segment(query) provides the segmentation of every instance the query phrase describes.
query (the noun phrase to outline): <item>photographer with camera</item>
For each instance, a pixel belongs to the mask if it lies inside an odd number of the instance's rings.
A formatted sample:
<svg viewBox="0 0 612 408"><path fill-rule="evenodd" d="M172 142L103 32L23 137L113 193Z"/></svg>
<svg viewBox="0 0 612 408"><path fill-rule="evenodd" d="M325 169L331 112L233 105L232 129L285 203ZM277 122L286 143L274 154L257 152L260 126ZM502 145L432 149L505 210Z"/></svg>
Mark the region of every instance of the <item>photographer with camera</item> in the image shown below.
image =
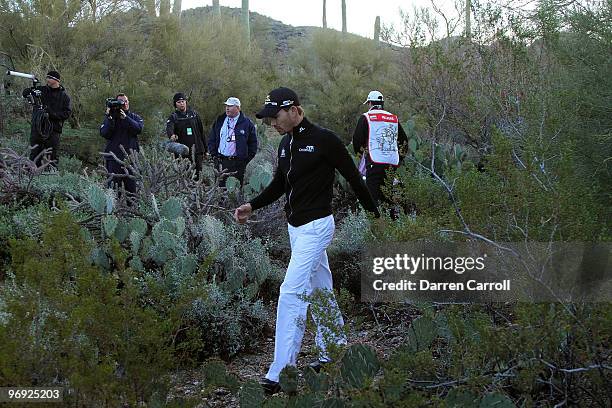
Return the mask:
<svg viewBox="0 0 612 408"><path fill-rule="evenodd" d="M58 150L64 121L70 117L72 111L71 100L65 89L60 83L60 74L56 71L48 71L46 78L46 85L42 86L35 86L24 89L22 96L29 99L32 105L34 105L32 116L32 123L30 139L30 160L35 160L38 155L45 149L51 148L50 160L53 167L57 167L58 161ZM41 157L36 162L37 167L41 165Z"/></svg>
<svg viewBox="0 0 612 408"><path fill-rule="evenodd" d="M191 161L195 156L196 178L198 178L202 168L203 157L206 152L206 142L204 134L203 125L197 112L188 107L187 100L185 94L179 92L174 95L173 99L173 103L175 110L169 117L166 123L166 133L169 139L173 142L177 142L188 147L189 150L186 155L181 154L182 157L188 157Z"/></svg>
<svg viewBox="0 0 612 408"><path fill-rule="evenodd" d="M106 115L100 129L101 136L108 140L104 152L107 153L114 153L119 160L123 160L125 156L121 147L122 146L128 154L132 151L139 151L138 135L142 132L144 125L143 119L137 114L129 111L129 99L125 94L121 93L114 99L107 99ZM111 157L105 157L105 166L108 172L114 174L108 185L118 187L122 185L128 193L136 194L136 182L128 176L128 169Z"/></svg>

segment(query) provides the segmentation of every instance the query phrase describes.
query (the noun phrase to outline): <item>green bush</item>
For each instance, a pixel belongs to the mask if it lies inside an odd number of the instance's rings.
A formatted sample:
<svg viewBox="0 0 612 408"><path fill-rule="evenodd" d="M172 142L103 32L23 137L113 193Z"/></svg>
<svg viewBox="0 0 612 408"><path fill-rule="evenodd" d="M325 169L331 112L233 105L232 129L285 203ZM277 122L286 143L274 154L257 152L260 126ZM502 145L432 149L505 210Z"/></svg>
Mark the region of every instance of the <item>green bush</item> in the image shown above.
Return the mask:
<svg viewBox="0 0 612 408"><path fill-rule="evenodd" d="M45 221L40 242L33 239L14 240L11 244L11 277L2 285L3 313L6 317L0 328L0 368L2 385L19 384L55 384L74 391L67 399L87 405L105 401L114 405L126 401L147 401L156 390L163 386L164 379L160 375L172 366L172 350L167 341L172 328L169 322L161 322L154 312L139 305L136 287L128 274L117 275L104 273L92 265L83 254L90 253L93 243L85 238L82 229L68 213L61 213Z"/></svg>

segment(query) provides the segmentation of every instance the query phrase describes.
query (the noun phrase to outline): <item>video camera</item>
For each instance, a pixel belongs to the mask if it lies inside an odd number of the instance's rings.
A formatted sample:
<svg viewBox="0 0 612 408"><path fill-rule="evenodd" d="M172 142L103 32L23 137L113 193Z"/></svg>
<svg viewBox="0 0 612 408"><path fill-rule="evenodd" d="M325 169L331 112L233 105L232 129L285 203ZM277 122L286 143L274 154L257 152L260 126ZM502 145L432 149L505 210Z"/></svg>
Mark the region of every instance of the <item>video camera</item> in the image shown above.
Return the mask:
<svg viewBox="0 0 612 408"><path fill-rule="evenodd" d="M16 71L8 70L5 75L12 76L22 78L30 79L32 82L32 88L26 88L23 93L23 97L27 99L27 100L30 105L42 107L41 97L42 93L40 90L36 89L36 87L40 82L34 74L24 73Z"/></svg>
<svg viewBox="0 0 612 408"><path fill-rule="evenodd" d="M125 101L115 98L107 98L106 101L106 107L112 110L116 110L121 108L125 105Z"/></svg>
<svg viewBox="0 0 612 408"><path fill-rule="evenodd" d="M33 88L29 88L24 91L24 95L25 95L37 98L41 96L42 94L42 92L38 89Z"/></svg>

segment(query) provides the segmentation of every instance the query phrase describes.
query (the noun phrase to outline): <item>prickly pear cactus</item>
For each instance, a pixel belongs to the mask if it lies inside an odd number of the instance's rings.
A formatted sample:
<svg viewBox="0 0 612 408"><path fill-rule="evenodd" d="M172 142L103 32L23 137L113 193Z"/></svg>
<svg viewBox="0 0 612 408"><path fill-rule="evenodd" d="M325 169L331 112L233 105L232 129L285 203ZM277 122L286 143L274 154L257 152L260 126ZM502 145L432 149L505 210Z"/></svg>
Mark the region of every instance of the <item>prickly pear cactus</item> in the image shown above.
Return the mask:
<svg viewBox="0 0 612 408"><path fill-rule="evenodd" d="M107 255L106 254L103 250L99 248L95 248L92 252L91 255L91 259L94 264L95 265L101 268L102 270L107 271L110 269L110 262Z"/></svg>
<svg viewBox="0 0 612 408"><path fill-rule="evenodd" d="M308 408L320 406L318 399L314 394L302 394L292 398L288 406L290 406L293 408Z"/></svg>
<svg viewBox="0 0 612 408"><path fill-rule="evenodd" d="M129 223L129 227L130 231L138 232L140 234L144 236L146 234L148 227L146 221L142 219L138 218L133 218Z"/></svg>
<svg viewBox="0 0 612 408"><path fill-rule="evenodd" d="M304 378L309 389L313 392L324 392L328 390L329 386L329 377L327 373L322 372L316 373L312 368L307 368L304 373Z"/></svg>
<svg viewBox="0 0 612 408"><path fill-rule="evenodd" d="M144 272L144 266L140 258L141 257L135 256L129 261L129 266L136 271L140 272Z"/></svg>
<svg viewBox="0 0 612 408"><path fill-rule="evenodd" d="M445 400L446 406L450 408L478 408L478 397L474 392L454 389L450 390Z"/></svg>
<svg viewBox="0 0 612 408"><path fill-rule="evenodd" d="M433 320L425 316L421 316L413 321L408 331L407 342L408 346L412 351L416 352L428 349L431 345L438 333L438 328Z"/></svg>
<svg viewBox="0 0 612 408"><path fill-rule="evenodd" d="M342 358L340 365L340 373L344 385L350 388L364 388L368 383L376 374L380 368L380 364L373 349L369 346L361 344L355 344L348 349Z"/></svg>
<svg viewBox="0 0 612 408"><path fill-rule="evenodd" d="M86 193L86 200L89 205L96 213L101 215L106 214L111 214L114 206L114 194L110 191L104 189L96 184L91 184Z"/></svg>
<svg viewBox="0 0 612 408"><path fill-rule="evenodd" d="M251 175L249 179L248 187L249 193L254 194L258 193L266 187L271 181L273 176L273 172L272 167L270 163L266 162L265 164L260 164L256 166Z"/></svg>
<svg viewBox="0 0 612 408"><path fill-rule="evenodd" d="M169 220L175 220L182 215L183 209L181 201L177 198L173 197L164 202L159 211L161 218L165 218Z"/></svg>
<svg viewBox="0 0 612 408"><path fill-rule="evenodd" d="M293 395L297 393L298 385L298 372L297 367L289 365L282 370L280 374L280 385L284 392L290 395Z"/></svg>
<svg viewBox="0 0 612 408"><path fill-rule="evenodd" d="M109 215L102 218L102 222L103 230L106 236L112 236L114 233L118 223L118 218L113 215Z"/></svg>
<svg viewBox="0 0 612 408"><path fill-rule="evenodd" d="M137 231L132 230L130 233L129 239L130 237L131 250L133 255L137 255L140 249L142 240L144 236L144 235Z"/></svg>
<svg viewBox="0 0 612 408"><path fill-rule="evenodd" d="M263 406L264 398L264 392L261 386L257 382L253 380L249 380L243 384L240 390L240 408L260 408Z"/></svg>
<svg viewBox="0 0 612 408"><path fill-rule="evenodd" d="M226 187L228 192L231 193L235 193L239 191L240 187L240 183L238 179L232 176L231 176L227 178L226 183Z"/></svg>
<svg viewBox="0 0 612 408"><path fill-rule="evenodd" d="M120 219L118 224L115 230L115 236L117 240L121 243L123 243L129 236L129 228L127 223Z"/></svg>
<svg viewBox="0 0 612 408"><path fill-rule="evenodd" d="M492 393L494 394L489 394L483 397L478 406L480 408L514 408L515 404L506 396L498 393Z"/></svg>
<svg viewBox="0 0 612 408"><path fill-rule="evenodd" d="M287 404L286 399L281 396L277 395L269 398L266 400L263 406L265 408L286 408Z"/></svg>
<svg viewBox="0 0 612 408"><path fill-rule="evenodd" d="M343 400L342 400L338 398L331 398L325 400L321 402L319 406L322 408L344 408L346 405Z"/></svg>

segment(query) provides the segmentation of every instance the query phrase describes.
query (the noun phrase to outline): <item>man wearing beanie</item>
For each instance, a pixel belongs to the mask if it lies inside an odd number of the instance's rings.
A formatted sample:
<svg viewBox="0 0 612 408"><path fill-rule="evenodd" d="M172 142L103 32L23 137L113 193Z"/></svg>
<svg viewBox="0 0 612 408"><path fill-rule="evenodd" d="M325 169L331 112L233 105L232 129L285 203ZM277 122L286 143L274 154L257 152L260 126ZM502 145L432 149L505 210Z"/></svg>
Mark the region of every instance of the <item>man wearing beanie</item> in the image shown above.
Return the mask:
<svg viewBox="0 0 612 408"><path fill-rule="evenodd" d="M35 91L40 91L40 99L45 113L41 115L36 106L34 108L31 133L30 138L30 160L35 160L43 150L51 148L50 160L53 167L57 167L58 161L58 150L64 121L70 117L72 111L71 100L65 89L61 84L61 77L59 72L52 70L47 73L45 86L38 86L34 88L28 88L23 91L23 97L27 97ZM40 167L42 157L38 157L36 164Z"/></svg>
<svg viewBox="0 0 612 408"><path fill-rule="evenodd" d="M267 393L274 393L280 390L279 381L280 371L289 364L295 366L301 346L309 302L303 297L312 295L316 291L321 291L329 301L328 315L322 320L334 323L332 328L322 323L319 316L312 315L317 327L316 344L320 351L319 360L310 366L317 371L330 360L327 347L328 343L346 344L346 338L335 330L343 326L343 320L333 293L332 275L329 266L326 250L333 238L335 227L332 211L333 187L336 169L348 181L365 209L379 216L378 210L346 148L338 137L331 131L310 122L305 116L296 93L288 88L276 88L267 96L264 107L256 116L270 120L272 126L283 136L278 149L278 165L271 183L255 198L235 210L235 219L241 224L245 223L254 211L270 204L285 194L287 200L285 205L291 249L291 256L278 300L275 339L274 360L265 377L260 382Z"/></svg>
<svg viewBox="0 0 612 408"><path fill-rule="evenodd" d="M169 117L166 124L166 134L171 141L180 143L188 147L189 151L188 158L193 161L195 158L196 174L198 178L202 168L203 157L206 152L206 142L202 122L197 112L188 107L187 100L185 94L179 92L174 95L173 100L173 105L175 110Z"/></svg>

